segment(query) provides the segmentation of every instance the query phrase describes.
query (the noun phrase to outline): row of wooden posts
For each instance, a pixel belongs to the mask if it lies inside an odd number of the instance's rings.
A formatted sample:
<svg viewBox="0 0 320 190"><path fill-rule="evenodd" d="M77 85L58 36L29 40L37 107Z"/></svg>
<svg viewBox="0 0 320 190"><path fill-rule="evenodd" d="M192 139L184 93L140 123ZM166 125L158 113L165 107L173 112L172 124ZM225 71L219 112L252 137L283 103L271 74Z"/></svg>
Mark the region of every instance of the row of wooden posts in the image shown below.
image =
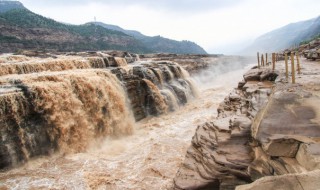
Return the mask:
<svg viewBox="0 0 320 190"><path fill-rule="evenodd" d="M298 52L294 53L292 52L290 53L291 63L291 75L293 85L295 82L295 71L296 73L295 66L295 61L294 57L296 56L297 62L297 68L298 74L301 74L301 70L299 57L299 53ZM262 52L261 57L261 63L260 61L260 57L259 52L257 52L258 66L258 68L267 66L271 65L271 62L268 62L268 53L265 53L265 61L264 59L264 55ZM279 61L280 54L276 53L272 53L272 69L274 72L276 63L277 62ZM285 59L285 64L286 76L287 82L289 77L288 60L288 55L286 52L284 55Z"/></svg>

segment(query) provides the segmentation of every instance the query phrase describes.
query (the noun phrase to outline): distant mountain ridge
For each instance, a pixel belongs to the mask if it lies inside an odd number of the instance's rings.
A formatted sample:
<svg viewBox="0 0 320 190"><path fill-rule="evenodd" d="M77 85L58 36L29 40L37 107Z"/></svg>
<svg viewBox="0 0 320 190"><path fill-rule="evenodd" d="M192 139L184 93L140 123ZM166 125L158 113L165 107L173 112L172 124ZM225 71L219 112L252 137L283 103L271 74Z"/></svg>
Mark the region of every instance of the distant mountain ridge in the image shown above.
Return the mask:
<svg viewBox="0 0 320 190"><path fill-rule="evenodd" d="M103 27L107 29L118 31L122 32L126 34L134 37L140 39L146 37L148 37L144 35L138 31L134 30L127 30L120 27L116 25L107 24L102 22L90 22L86 24L95 24Z"/></svg>
<svg viewBox="0 0 320 190"><path fill-rule="evenodd" d="M175 53L180 54L178 53L189 54L207 54L205 50L201 47L195 43L190 41L185 40L183 41L179 41L173 40L159 36L154 36L152 37L144 35L141 33L137 31L133 30L127 30L115 25L107 24L100 22L90 22L90 23L98 25L108 29L122 32L135 38L140 41L153 52L158 53Z"/></svg>
<svg viewBox="0 0 320 190"><path fill-rule="evenodd" d="M257 38L253 43L253 44L246 48L243 52L251 52L251 53L259 51L270 52L275 51L279 51L288 48L295 45L299 45L301 42L310 40L316 36L320 34L320 15L318 17L311 19L290 24L267 33Z"/></svg>
<svg viewBox="0 0 320 190"><path fill-rule="evenodd" d="M61 23L34 13L25 8L19 1L0 1L0 52L13 52L25 49L32 50L65 51L83 51L106 50L118 50L129 51L135 53L156 53L199 54L206 54L203 48L192 42L184 41L180 42L164 38L155 38L152 42L153 37L147 37L137 31L126 30L114 25L109 25L108 27L97 25L94 23L89 23L81 25L73 25Z"/></svg>
<svg viewBox="0 0 320 190"><path fill-rule="evenodd" d="M0 13L6 12L13 9L25 9L25 8L21 2L17 1L4 1L0 0Z"/></svg>

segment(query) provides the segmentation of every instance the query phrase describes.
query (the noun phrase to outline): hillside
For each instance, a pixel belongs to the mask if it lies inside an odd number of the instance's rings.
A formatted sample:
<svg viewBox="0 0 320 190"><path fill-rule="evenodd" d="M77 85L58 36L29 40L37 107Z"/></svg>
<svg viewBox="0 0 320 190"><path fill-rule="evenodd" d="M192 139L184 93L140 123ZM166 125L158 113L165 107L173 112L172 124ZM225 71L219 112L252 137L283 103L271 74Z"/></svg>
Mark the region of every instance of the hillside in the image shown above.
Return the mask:
<svg viewBox="0 0 320 190"><path fill-rule="evenodd" d="M144 35L137 31L133 30L127 30L115 25L106 24L101 22L97 22L93 23L92 22L89 24L96 24L105 28L108 29L122 32L128 35L132 36L143 43L145 46L153 52L158 53L167 53L188 54L207 54L205 50L203 48L196 44L196 43L184 40L185 41L179 41L173 40L159 36L156 36L152 37Z"/></svg>
<svg viewBox="0 0 320 190"><path fill-rule="evenodd" d="M277 51L285 49L295 45L299 45L301 42L309 40L320 34L320 15L319 17L304 21L289 24L285 26L267 33L259 37L254 41L252 45L251 45L243 51L251 53L258 51L262 51L266 52Z"/></svg>
<svg viewBox="0 0 320 190"><path fill-rule="evenodd" d="M6 12L13 9L25 9L25 8L22 3L21 3L18 1L2 1L0 0L0 13Z"/></svg>
<svg viewBox="0 0 320 190"><path fill-rule="evenodd" d="M125 30L116 26L110 25L107 27L89 23L81 25L73 25L61 23L34 13L25 8L19 1L0 1L0 52L14 52L25 49L32 50L63 51L83 51L106 50L118 50L129 51L135 53L178 53L207 54L202 48L194 43L185 41L181 42L164 38L156 38L144 36L141 32Z"/></svg>
<svg viewBox="0 0 320 190"><path fill-rule="evenodd" d="M120 32L112 30L108 30L104 28L90 24L82 25L68 25L57 22L53 20L34 13L26 9L13 9L0 14L0 52L14 52L20 49L30 49L41 50L46 49L60 51L81 51L88 50L111 49L123 50L140 53L141 52L150 52L143 44L132 37Z"/></svg>

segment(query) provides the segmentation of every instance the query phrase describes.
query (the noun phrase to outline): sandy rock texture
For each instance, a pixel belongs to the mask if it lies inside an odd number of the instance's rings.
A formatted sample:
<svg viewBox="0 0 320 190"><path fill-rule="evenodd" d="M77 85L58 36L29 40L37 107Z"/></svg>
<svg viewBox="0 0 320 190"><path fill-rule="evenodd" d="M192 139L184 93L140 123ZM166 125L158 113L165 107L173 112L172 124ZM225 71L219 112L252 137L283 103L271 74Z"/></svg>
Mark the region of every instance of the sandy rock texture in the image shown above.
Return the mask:
<svg viewBox="0 0 320 190"><path fill-rule="evenodd" d="M218 109L218 115L217 119L199 126L192 140L192 144L187 152L185 160L174 178L176 189L234 189L239 185L238 189L316 189L318 185L320 150L320 122L319 118L320 114L319 106L320 100L319 92L320 64L315 62L309 62L305 60L302 66L302 74L298 75L296 84L289 83L284 76L284 63L279 61L275 72L268 68L253 68L244 75L244 80L239 83L238 87L223 101ZM255 183L248 185L243 185L251 182Z"/></svg>

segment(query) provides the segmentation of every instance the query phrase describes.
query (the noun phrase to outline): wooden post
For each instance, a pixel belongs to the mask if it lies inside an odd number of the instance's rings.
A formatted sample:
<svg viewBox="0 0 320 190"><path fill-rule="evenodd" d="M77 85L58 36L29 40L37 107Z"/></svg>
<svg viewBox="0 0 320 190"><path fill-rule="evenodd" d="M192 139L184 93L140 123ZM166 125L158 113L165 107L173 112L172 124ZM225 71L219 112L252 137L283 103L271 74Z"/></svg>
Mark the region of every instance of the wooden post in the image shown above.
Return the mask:
<svg viewBox="0 0 320 190"><path fill-rule="evenodd" d="M260 68L260 59L259 52L257 52L257 56L258 64L258 68Z"/></svg>
<svg viewBox="0 0 320 190"><path fill-rule="evenodd" d="M294 54L295 53L291 52L291 60L292 74L292 83L295 84L295 71L294 58Z"/></svg>
<svg viewBox="0 0 320 190"><path fill-rule="evenodd" d="M286 52L285 55L285 63L286 77L287 82L288 80L288 56Z"/></svg>
<svg viewBox="0 0 320 190"><path fill-rule="evenodd" d="M275 69L276 55L275 53L272 53L272 68L273 72Z"/></svg>
<svg viewBox="0 0 320 190"><path fill-rule="evenodd" d="M266 66L268 66L268 54L267 53L265 54L266 58Z"/></svg>
<svg viewBox="0 0 320 190"><path fill-rule="evenodd" d="M261 58L261 64L263 68L264 66L264 55L262 53Z"/></svg>
<svg viewBox="0 0 320 190"><path fill-rule="evenodd" d="M301 70L299 57L299 53L297 50L296 54L297 62L297 66L298 74L301 74Z"/></svg>

